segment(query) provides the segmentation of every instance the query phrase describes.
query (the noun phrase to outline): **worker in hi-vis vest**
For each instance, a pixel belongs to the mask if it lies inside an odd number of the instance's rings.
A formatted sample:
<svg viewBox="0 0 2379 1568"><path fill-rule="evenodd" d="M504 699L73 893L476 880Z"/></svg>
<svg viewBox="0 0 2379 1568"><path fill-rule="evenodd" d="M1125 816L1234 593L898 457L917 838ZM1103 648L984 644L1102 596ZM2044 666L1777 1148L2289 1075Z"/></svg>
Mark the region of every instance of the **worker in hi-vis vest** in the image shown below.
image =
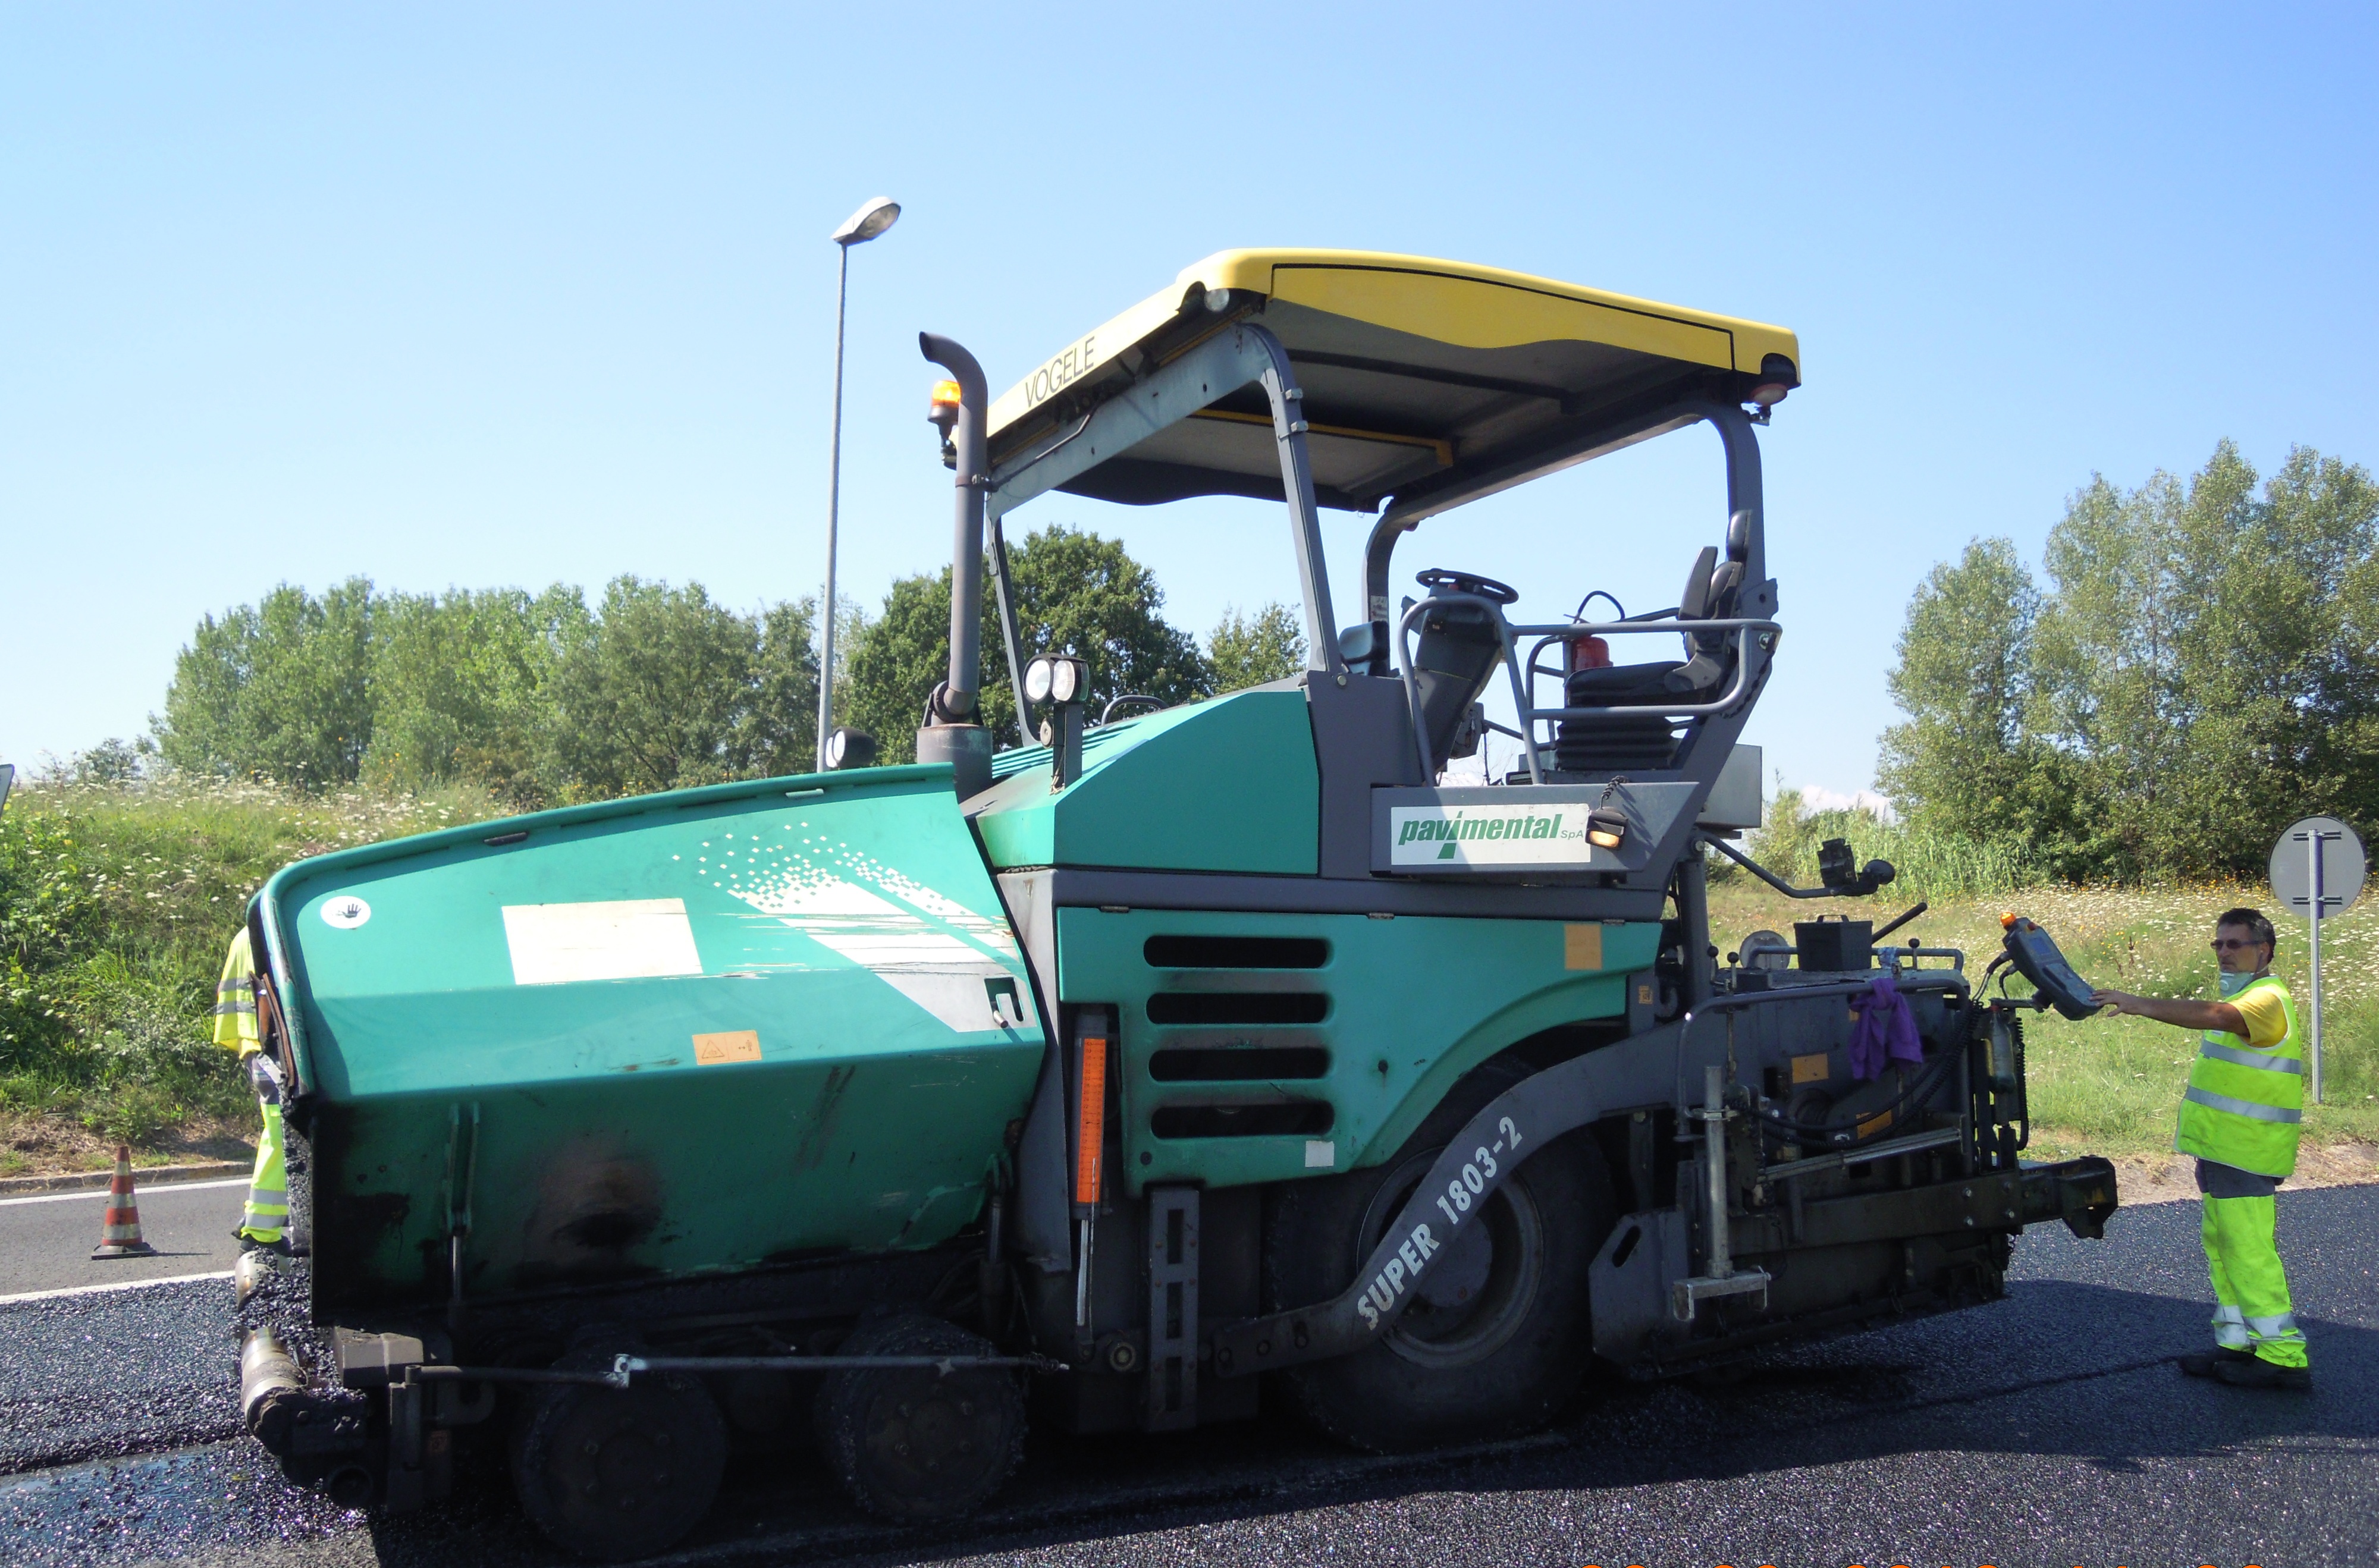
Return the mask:
<svg viewBox="0 0 2379 1568"><path fill-rule="evenodd" d="M2100 990L2092 998L2098 1005L2203 1032L2180 1115L2175 1150L2196 1157L2196 1180L2204 1196L2202 1232L2216 1301L2214 1351L2181 1357L2182 1370L2240 1386L2296 1389L2311 1387L2305 1338L2294 1321L2286 1277L2275 1243L2276 1188L2293 1172L2298 1149L2305 1066L2292 1000L2283 983L2270 972L2276 941L2273 924L2257 910L2235 907L2218 917L2213 947L2219 960L2220 1001L2169 1001Z"/></svg>
<svg viewBox="0 0 2379 1568"><path fill-rule="evenodd" d="M249 930L244 923L230 943L212 1009L214 1043L237 1052L259 1096L261 1124L255 1166L240 1225L235 1234L244 1245L284 1250L287 1205L281 1081L276 1068L261 1047Z"/></svg>

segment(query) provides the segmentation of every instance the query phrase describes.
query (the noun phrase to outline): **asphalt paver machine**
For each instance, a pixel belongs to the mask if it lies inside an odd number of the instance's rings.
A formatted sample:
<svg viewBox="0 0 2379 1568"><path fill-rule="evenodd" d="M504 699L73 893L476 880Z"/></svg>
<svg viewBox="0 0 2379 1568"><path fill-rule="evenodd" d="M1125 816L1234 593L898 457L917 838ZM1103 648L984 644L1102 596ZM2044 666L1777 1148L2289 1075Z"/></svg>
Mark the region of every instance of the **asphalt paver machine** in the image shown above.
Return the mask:
<svg viewBox="0 0 2379 1568"><path fill-rule="evenodd" d="M986 1499L1014 1465L1027 1418L1074 1432L1186 1429L1290 1406L1349 1443L1387 1450L1520 1432L1556 1418L1599 1369L1684 1369L1774 1340L1993 1298L2023 1226L2052 1219L2095 1236L2117 1200L2105 1161L2027 1165L2020 1011L2043 996L1980 995L1961 954L1880 944L1889 932L1837 919L1746 937L1723 967L1708 924L1706 866L1759 819L1759 760L1739 741L1783 631L1767 561L1757 429L1801 377L1787 331L1476 266L1359 252L1224 252L1061 350L997 399L957 343L922 339L952 384L936 405L956 485L951 649L909 766L848 769L559 810L301 861L275 876L251 911L269 1052L286 1082L295 1256L241 1265L243 1413L291 1477L358 1506L421 1507L466 1470L507 1468L529 1515L569 1549L614 1558L659 1549L707 1509L730 1446L803 1432L856 1502L895 1520L950 1518ZM1284 502L1310 658L1295 678L1164 711L1092 714L1070 651L1033 647L1010 611L1001 519L1050 490L1145 505L1219 493ZM1680 549L1677 604L1625 619L1516 625L1507 585L1434 567L1399 595L1391 559L1403 536L1442 512L1623 447L1701 426L1716 433L1728 505ZM984 592L1040 744L998 748L980 718ZM1342 624L1323 569L1322 508L1372 515L1357 614ZM1447 777L1480 742L1491 688L1516 713L1516 766L1500 779ZM1833 844L1809 898L1873 893L1892 872ZM2063 972L2045 935L2025 922L1997 967Z"/></svg>

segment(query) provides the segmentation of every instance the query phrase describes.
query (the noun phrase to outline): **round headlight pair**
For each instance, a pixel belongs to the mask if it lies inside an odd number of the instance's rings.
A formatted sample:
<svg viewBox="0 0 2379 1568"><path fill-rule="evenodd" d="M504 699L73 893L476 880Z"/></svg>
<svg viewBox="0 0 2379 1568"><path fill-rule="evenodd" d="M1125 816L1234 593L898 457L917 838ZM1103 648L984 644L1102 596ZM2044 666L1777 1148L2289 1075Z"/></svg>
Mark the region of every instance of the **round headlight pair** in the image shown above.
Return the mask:
<svg viewBox="0 0 2379 1568"><path fill-rule="evenodd" d="M1023 678L1023 690L1026 702L1036 705L1045 702L1069 703L1079 700L1088 689L1088 669L1082 660L1066 657L1040 656L1028 662Z"/></svg>

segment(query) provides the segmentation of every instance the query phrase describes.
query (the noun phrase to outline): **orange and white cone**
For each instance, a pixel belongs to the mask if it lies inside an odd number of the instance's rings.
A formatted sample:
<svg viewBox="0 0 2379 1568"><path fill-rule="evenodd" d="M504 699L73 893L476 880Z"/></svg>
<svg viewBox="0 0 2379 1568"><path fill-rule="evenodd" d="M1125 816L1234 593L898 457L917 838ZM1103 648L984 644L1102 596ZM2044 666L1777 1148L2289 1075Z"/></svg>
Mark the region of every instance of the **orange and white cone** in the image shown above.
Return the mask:
<svg viewBox="0 0 2379 1568"><path fill-rule="evenodd" d="M115 1168L109 1188L101 1244L91 1256L95 1260L153 1255L155 1249L142 1239L127 1145L118 1145Z"/></svg>

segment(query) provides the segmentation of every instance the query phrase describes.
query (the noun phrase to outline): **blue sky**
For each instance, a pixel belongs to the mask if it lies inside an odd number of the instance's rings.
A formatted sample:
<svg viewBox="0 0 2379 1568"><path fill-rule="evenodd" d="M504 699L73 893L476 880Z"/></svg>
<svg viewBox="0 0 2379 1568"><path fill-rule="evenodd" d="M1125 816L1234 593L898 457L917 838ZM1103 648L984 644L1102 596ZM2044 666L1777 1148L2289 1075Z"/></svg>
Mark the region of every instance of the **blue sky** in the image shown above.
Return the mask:
<svg viewBox="0 0 2379 1568"><path fill-rule="evenodd" d="M1243 245L1334 245L1457 257L1790 325L1802 335L1806 380L1767 431L1770 547L1789 632L1752 738L1787 780L1844 793L1870 783L1893 639L1914 585L1976 534L2008 533L2034 555L2067 495L2098 470L2122 484L2198 465L2225 436L2268 471L2294 442L2373 462L2375 15L2370 8L2000 7L971 7L43 6L2 3L0 42L0 759L31 762L145 728L195 621L286 580L314 587L358 573L389 588L694 578L739 606L817 591L822 562L836 222L879 191L907 205L899 227L854 255L844 472L845 588L871 605L893 577L947 559L948 487L924 421L921 326L969 343L996 385L1212 250ZM1659 605L1721 519L1716 440L1690 431L1431 522L1398 556L1513 579L1532 615L1564 613L1588 586ZM1055 497L1018 516L1119 532L1165 584L1172 619L1202 634L1226 607L1295 595L1280 511L1237 501L1143 512ZM1329 514L1337 594L1349 598L1363 521Z"/></svg>

